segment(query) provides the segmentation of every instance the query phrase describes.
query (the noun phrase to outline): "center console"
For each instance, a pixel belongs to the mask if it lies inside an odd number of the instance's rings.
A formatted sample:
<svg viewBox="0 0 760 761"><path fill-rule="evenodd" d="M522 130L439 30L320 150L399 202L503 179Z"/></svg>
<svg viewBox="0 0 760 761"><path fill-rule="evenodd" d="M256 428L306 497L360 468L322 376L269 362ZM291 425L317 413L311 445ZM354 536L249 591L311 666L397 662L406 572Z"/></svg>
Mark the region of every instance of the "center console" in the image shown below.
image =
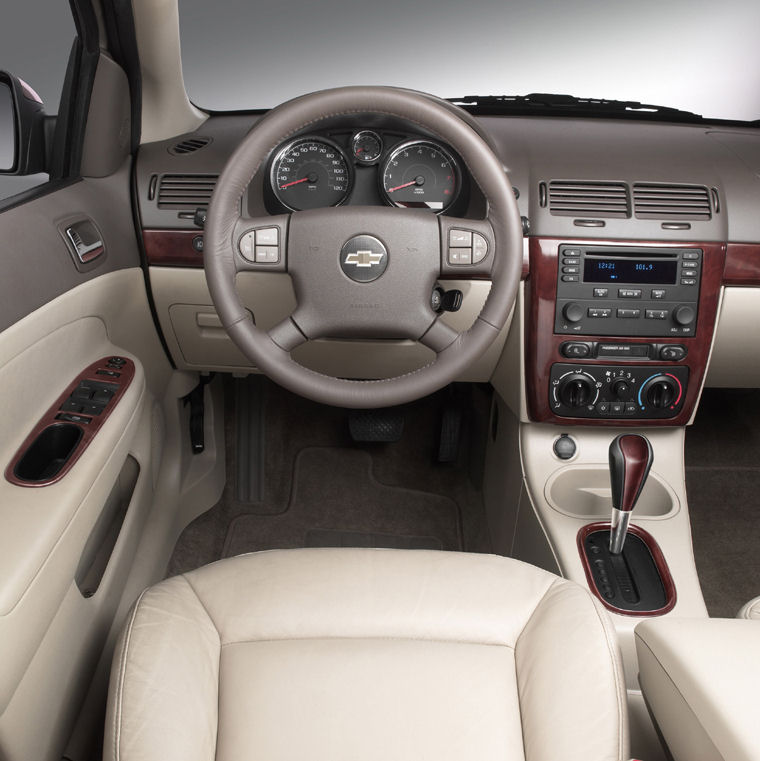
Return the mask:
<svg viewBox="0 0 760 761"><path fill-rule="evenodd" d="M626 245L618 241L574 241L534 238L530 242L530 276L527 293L529 315L525 351L528 412L532 421L558 423L574 419L596 425L683 425L691 418L701 389L715 327L725 255L725 244L706 243L638 242Z"/></svg>

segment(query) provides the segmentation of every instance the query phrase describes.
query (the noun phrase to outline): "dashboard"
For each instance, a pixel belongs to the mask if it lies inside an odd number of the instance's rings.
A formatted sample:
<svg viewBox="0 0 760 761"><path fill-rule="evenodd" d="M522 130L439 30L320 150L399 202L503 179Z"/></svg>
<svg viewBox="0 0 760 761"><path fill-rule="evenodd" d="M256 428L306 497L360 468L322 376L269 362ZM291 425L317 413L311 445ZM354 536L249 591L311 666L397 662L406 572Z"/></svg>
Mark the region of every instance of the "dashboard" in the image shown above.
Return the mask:
<svg viewBox="0 0 760 761"><path fill-rule="evenodd" d="M760 318L760 133L749 128L588 119L484 116L476 122L509 173L524 226L523 300L516 341L502 341L465 379L514 385L516 362L524 368L520 383L526 419L560 425L574 422L589 425L685 425L692 417L704 384L760 386L760 343L745 329ZM434 214L482 220L486 203L459 156L433 134L424 134L410 125L376 117L353 117L293 136L276 147L247 188L242 207L251 217L337 205L391 206L428 209ZM234 148L257 121L258 115L213 116L194 134L141 147L134 176L146 259L161 324L177 366L193 369L243 369L243 360L221 352L222 340L202 278L191 282L191 273L202 268L203 232L192 222L196 208L207 205L217 177ZM402 344L385 343L380 361L373 365L359 350L334 343L315 346L309 360L354 353L360 358L345 371L345 377L375 377L416 367L427 358ZM250 285L256 320L276 322L276 307L269 316L264 302L288 302L287 286L272 277L267 286ZM475 316L488 291L488 283L458 281Z"/></svg>

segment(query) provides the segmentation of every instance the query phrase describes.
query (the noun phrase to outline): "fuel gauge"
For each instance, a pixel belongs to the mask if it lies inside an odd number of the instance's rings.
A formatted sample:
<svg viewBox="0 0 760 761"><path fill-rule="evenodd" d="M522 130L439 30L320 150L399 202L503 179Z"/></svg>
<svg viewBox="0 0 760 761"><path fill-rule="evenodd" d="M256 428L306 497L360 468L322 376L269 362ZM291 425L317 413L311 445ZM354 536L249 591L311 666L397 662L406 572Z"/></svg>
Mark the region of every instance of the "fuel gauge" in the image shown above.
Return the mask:
<svg viewBox="0 0 760 761"><path fill-rule="evenodd" d="M383 144L381 138L374 131L364 130L355 134L352 140L352 153L355 160L363 164L372 164L378 161L382 153Z"/></svg>

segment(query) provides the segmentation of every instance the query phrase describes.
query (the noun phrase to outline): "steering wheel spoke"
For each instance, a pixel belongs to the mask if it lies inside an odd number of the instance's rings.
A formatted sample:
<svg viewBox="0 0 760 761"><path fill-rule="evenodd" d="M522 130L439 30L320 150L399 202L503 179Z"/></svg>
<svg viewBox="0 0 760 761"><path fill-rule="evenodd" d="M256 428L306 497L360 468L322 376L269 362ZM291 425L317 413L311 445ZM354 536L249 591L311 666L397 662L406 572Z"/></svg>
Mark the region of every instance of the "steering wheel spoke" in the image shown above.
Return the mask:
<svg viewBox="0 0 760 761"><path fill-rule="evenodd" d="M461 278L490 277L495 259L494 253L496 249L493 228L488 220L477 220L446 216L440 216L439 220L441 235L441 273L442 277Z"/></svg>
<svg viewBox="0 0 760 761"><path fill-rule="evenodd" d="M234 225L231 235L235 267L236 271L287 272L287 238L291 214L280 215L256 217L239 216Z"/></svg>
<svg viewBox="0 0 760 761"><path fill-rule="evenodd" d="M457 331L446 323L439 317L434 321L426 332L420 337L419 341L425 346L433 350L436 354L440 354L458 339L460 335Z"/></svg>
<svg viewBox="0 0 760 761"><path fill-rule="evenodd" d="M267 332L271 340L282 349L289 352L304 343L308 340L307 336L302 332L292 314L273 327Z"/></svg>

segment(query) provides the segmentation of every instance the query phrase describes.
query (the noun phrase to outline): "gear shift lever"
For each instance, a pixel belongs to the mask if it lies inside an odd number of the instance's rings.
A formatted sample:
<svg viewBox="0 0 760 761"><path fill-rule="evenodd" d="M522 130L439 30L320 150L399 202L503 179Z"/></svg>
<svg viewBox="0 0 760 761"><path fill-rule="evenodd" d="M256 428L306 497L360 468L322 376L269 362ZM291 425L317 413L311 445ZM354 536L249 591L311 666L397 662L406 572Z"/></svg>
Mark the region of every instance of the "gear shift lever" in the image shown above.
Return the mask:
<svg viewBox="0 0 760 761"><path fill-rule="evenodd" d="M650 471L653 460L652 448L647 438L638 434L621 434L612 441L609 450L609 461L612 496L612 515L610 537L610 553L617 556L622 552L627 533L630 515L638 499Z"/></svg>

